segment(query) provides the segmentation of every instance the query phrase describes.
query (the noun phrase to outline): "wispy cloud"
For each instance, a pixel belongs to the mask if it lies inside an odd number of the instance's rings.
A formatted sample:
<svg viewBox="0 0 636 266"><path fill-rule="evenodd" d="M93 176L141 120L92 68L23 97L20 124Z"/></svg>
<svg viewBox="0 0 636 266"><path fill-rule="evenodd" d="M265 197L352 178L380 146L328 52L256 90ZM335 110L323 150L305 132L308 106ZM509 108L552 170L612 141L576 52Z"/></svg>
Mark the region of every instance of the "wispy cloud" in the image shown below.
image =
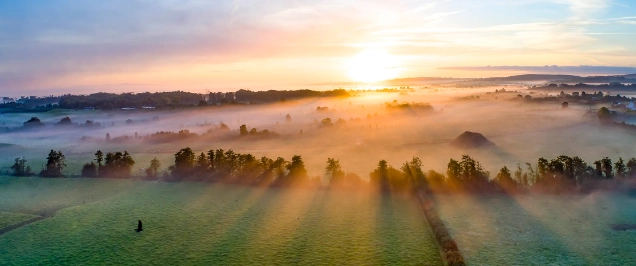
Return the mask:
<svg viewBox="0 0 636 266"><path fill-rule="evenodd" d="M92 1L52 0L35 3L28 1L0 1L0 87L20 91L24 89L72 87L94 84L160 83L182 88L199 84L236 84L269 82L275 79L336 80L346 78L342 66L347 59L365 49L382 48L396 55L409 66L410 75L418 75L424 71L450 65L507 64L568 64L633 65L636 59L636 48L631 35L636 34L636 16L611 16L611 14L627 14L632 3L625 0L482 0L425 1L408 0L388 2L384 0L319 1L255 0L206 1L202 0L163 1L129 0Z"/></svg>
<svg viewBox="0 0 636 266"><path fill-rule="evenodd" d="M496 72L509 71L538 74L603 74L614 75L631 74L636 73L636 67L612 66L568 66L546 65L544 66L488 66L466 67L444 67L439 69L465 71L491 71Z"/></svg>

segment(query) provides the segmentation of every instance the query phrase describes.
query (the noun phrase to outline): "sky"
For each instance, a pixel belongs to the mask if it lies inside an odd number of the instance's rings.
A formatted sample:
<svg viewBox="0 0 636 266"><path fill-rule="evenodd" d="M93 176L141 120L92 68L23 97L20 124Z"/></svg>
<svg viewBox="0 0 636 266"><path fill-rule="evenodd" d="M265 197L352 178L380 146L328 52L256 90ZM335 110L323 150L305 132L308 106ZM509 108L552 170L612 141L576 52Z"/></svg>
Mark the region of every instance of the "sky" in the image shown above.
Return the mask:
<svg viewBox="0 0 636 266"><path fill-rule="evenodd" d="M542 66L588 66L586 74L619 74L636 66L636 2L626 0L495 0L383 1L369 0L337 1L267 0L120 0L98 1L68 0L0 0L0 95L56 95L65 93L124 92L179 90L198 92L231 90L245 88L255 90L298 87L331 82L371 82L383 79L407 77L487 77L546 71ZM588 72L598 66L598 73Z"/></svg>

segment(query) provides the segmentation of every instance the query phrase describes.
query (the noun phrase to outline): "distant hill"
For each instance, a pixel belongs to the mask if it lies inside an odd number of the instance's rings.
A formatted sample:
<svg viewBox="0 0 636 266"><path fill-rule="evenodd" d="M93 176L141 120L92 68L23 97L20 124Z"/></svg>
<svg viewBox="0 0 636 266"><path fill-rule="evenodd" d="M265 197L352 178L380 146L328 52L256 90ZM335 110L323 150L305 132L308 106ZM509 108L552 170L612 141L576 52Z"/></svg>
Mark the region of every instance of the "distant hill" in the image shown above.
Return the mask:
<svg viewBox="0 0 636 266"><path fill-rule="evenodd" d="M495 144L486 138L480 133L474 132L466 131L460 135L455 139L451 143L452 146L460 148L478 148L483 147L494 146Z"/></svg>
<svg viewBox="0 0 636 266"><path fill-rule="evenodd" d="M564 75L535 74L525 74L523 75L518 75L506 77L495 77L479 79L474 79L484 82L531 82L542 81L548 83L609 83L613 82L628 83L636 83L636 74L601 76L588 76Z"/></svg>

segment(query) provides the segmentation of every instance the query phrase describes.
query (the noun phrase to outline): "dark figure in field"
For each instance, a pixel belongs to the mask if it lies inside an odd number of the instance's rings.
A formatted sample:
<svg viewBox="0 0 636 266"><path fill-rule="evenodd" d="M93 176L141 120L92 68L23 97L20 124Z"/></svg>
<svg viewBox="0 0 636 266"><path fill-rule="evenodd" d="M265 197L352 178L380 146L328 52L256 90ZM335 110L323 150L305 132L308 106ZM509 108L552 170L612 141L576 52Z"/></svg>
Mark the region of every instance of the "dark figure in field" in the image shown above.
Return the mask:
<svg viewBox="0 0 636 266"><path fill-rule="evenodd" d="M142 225L142 223L139 219L138 222L138 226L136 230L136 232L141 232L143 230Z"/></svg>

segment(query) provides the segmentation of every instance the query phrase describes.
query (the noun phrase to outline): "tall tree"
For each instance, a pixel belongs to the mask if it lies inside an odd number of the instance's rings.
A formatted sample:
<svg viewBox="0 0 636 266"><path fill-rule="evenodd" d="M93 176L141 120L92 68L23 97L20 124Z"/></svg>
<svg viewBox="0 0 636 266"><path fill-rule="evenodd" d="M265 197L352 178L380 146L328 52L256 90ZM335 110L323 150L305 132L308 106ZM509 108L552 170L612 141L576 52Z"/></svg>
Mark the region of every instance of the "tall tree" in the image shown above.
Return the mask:
<svg viewBox="0 0 636 266"><path fill-rule="evenodd" d="M62 175L63 168L66 167L64 154L60 151L51 150L47 157L47 162L44 170L40 174L41 176L46 177L61 177Z"/></svg>
<svg viewBox="0 0 636 266"><path fill-rule="evenodd" d="M150 165L146 170L146 174L148 178L153 180L157 178L158 174L158 170L161 166L161 164L159 160L155 157L150 161Z"/></svg>
<svg viewBox="0 0 636 266"><path fill-rule="evenodd" d="M345 174L342 170L341 167L339 160L331 158L328 158L326 168L325 168L329 183L333 186L341 185L343 183Z"/></svg>
<svg viewBox="0 0 636 266"><path fill-rule="evenodd" d="M622 158L620 156L619 158L614 165L615 175L617 177L625 177L627 173L627 168Z"/></svg>
<svg viewBox="0 0 636 266"><path fill-rule="evenodd" d="M196 156L192 149L188 147L182 149L174 155L175 157L175 164L169 168L171 168L171 174L174 179L179 180L183 179L190 176L195 165Z"/></svg>

